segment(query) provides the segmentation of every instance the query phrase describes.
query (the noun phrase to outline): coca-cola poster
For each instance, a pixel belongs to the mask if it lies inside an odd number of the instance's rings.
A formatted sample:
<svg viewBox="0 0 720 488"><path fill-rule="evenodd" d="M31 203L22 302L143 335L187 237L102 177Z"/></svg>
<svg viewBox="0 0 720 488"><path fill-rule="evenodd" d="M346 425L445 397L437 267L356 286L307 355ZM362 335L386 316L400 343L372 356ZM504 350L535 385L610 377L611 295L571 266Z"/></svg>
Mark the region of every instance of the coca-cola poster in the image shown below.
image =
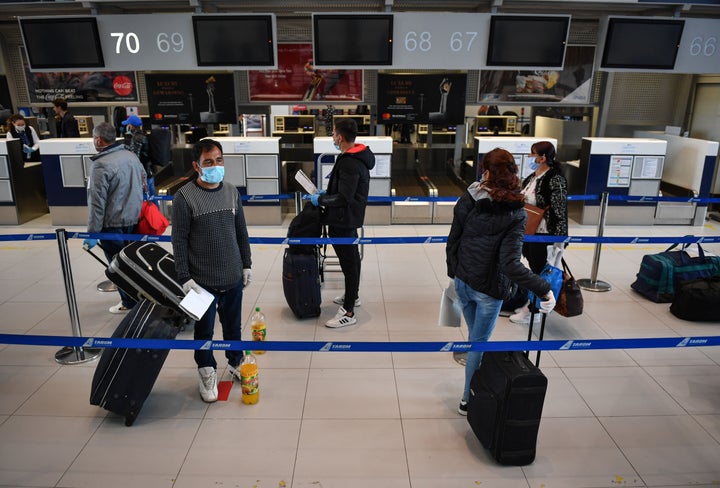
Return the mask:
<svg viewBox="0 0 720 488"><path fill-rule="evenodd" d="M98 72L31 72L23 48L21 47L22 56L30 103L48 103L58 98L63 98L70 102L139 102L135 71L112 72L108 71Z"/></svg>
<svg viewBox="0 0 720 488"><path fill-rule="evenodd" d="M278 70L250 70L248 74L250 98L251 102L299 102L320 101L349 102L363 100L363 85L362 70L339 69L316 69L313 64L312 43L280 43L277 48L278 56Z"/></svg>

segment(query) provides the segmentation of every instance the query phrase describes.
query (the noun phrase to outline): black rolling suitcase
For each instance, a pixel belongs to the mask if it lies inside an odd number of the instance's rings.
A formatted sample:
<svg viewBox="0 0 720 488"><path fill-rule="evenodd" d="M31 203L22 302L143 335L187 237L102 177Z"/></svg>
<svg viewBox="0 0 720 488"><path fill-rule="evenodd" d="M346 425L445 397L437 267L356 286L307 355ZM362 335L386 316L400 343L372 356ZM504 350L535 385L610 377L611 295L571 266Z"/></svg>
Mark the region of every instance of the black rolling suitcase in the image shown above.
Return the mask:
<svg viewBox="0 0 720 488"><path fill-rule="evenodd" d="M321 286L319 246L312 244L295 244L289 246L284 252L282 278L284 295L291 310L299 318L307 318L318 317L321 313ZM288 238L319 237L322 231L321 218L321 210L307 201L301 212L290 223L287 234Z"/></svg>
<svg viewBox="0 0 720 488"><path fill-rule="evenodd" d="M99 360L92 382L90 403L125 417L125 425L130 426L136 418L152 388L169 352L168 350L152 349L108 349L104 350ZM171 309L143 299L125 316L112 336L125 338L174 339L180 330L178 326L179 316Z"/></svg>
<svg viewBox="0 0 720 488"><path fill-rule="evenodd" d="M185 295L181 285L176 280L175 268L173 256L167 251L156 243L139 241L135 241L123 248L115 257L106 269L106 274L109 279L124 291L139 301L144 298L171 308L182 313L179 304Z"/></svg>
<svg viewBox="0 0 720 488"><path fill-rule="evenodd" d="M547 377L520 351L506 352L486 351L483 356L480 368L473 376L471 380L467 417L473 431L485 448L489 449L493 457L501 464L520 466L531 464L535 460L537 438L544 400L547 388Z"/></svg>
<svg viewBox="0 0 720 488"><path fill-rule="evenodd" d="M293 254L290 249L285 249L283 261L283 273L282 278L284 295L291 310L298 318L305 318L318 317L321 313L321 299L319 265L317 250L310 254Z"/></svg>

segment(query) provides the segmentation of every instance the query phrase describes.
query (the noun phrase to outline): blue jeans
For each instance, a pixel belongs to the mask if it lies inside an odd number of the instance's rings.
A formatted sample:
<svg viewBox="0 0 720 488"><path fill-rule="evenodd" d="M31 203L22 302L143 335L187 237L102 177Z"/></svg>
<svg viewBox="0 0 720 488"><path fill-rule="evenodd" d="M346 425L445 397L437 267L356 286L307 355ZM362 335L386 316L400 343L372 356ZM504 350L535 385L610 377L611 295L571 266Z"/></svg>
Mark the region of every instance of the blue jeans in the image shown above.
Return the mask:
<svg viewBox="0 0 720 488"><path fill-rule="evenodd" d="M194 329L194 340L212 340L213 336L216 313L219 317L223 332L223 340L241 340L241 326L243 286L241 282L238 286L224 290L219 290L199 284L214 295L215 299L201 319L196 322ZM218 368L212 350L195 350L194 357L198 368L207 367ZM243 351L235 350L226 350L225 354L229 364L235 367L239 365L243 357Z"/></svg>
<svg viewBox="0 0 720 488"><path fill-rule="evenodd" d="M488 342L493 331L502 306L502 301L475 290L461 280L456 277L454 281L457 294L462 306L464 318L468 326L468 342ZM465 373L465 383L462 400L467 402L469 395L471 378L480 365L483 353L482 351L469 351L467 358Z"/></svg>
<svg viewBox="0 0 720 488"><path fill-rule="evenodd" d="M119 253L124 247L133 241L111 240L101 240L100 244L109 264L117 253ZM125 227L105 227L101 229L101 233L118 234L130 234L134 233L134 226L129 226ZM118 287L118 291L121 298L122 305L129 309L133 308L137 302L133 298Z"/></svg>

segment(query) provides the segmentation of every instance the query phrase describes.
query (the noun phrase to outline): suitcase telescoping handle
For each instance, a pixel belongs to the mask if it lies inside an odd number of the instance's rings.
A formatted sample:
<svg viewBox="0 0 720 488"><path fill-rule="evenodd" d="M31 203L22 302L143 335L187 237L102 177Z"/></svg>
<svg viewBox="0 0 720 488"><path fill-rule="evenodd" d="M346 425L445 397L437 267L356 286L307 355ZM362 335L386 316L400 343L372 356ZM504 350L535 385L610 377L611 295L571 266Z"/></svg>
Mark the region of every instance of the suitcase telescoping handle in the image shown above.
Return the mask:
<svg viewBox="0 0 720 488"><path fill-rule="evenodd" d="M94 253L91 249L85 249L85 251L89 254L96 260L100 263L106 268L108 268L108 264ZM102 248L98 243L98 246Z"/></svg>

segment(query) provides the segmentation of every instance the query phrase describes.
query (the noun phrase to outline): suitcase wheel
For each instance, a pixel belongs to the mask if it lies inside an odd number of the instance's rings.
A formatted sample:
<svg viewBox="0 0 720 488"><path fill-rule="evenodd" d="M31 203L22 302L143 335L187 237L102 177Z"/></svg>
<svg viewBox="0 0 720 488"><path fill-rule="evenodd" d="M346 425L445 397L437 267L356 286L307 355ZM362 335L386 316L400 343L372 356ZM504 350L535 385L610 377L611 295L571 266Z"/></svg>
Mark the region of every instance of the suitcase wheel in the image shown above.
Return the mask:
<svg viewBox="0 0 720 488"><path fill-rule="evenodd" d="M136 416L134 413L130 413L129 415L125 417L125 426L129 426L128 427L132 426L136 418Z"/></svg>

